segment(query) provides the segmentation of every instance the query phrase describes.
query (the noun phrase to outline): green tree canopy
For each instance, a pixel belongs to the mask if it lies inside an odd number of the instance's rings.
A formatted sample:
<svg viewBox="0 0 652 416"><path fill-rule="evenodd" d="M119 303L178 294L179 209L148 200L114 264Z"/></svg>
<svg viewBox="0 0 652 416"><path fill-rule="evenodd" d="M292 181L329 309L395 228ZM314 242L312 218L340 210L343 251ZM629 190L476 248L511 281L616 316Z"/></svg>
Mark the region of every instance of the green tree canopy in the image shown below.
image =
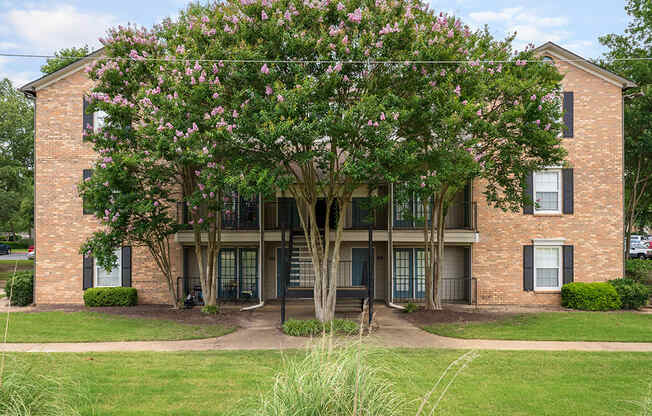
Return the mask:
<svg viewBox="0 0 652 416"><path fill-rule="evenodd" d="M60 49L54 53L55 57L47 59L45 64L41 65L41 72L45 75L51 74L64 67L76 61L90 53L90 49L88 45L85 45L81 47L73 47Z"/></svg>

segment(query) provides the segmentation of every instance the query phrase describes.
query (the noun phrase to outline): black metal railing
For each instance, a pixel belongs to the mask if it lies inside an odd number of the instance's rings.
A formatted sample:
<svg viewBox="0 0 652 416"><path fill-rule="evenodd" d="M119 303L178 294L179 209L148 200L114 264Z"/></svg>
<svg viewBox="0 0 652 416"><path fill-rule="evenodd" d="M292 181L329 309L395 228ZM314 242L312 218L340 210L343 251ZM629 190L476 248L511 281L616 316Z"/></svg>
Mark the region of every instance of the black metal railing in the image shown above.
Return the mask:
<svg viewBox="0 0 652 416"><path fill-rule="evenodd" d="M225 205L222 210L222 228L229 230L257 230L259 227L259 205L257 200L253 201L242 201L232 202ZM190 209L185 203L179 202L177 210L177 220L180 225L191 228L192 217L190 214ZM200 213L203 210L199 208Z"/></svg>
<svg viewBox="0 0 652 416"><path fill-rule="evenodd" d="M446 229L454 229L477 230L477 202L462 202L453 204L449 206L444 223ZM407 212L409 209L402 208L400 203L394 206L394 220L393 229L409 229L422 228L426 217L420 210L416 212ZM428 215L428 223L430 224L430 219L431 215Z"/></svg>
<svg viewBox="0 0 652 416"><path fill-rule="evenodd" d="M471 292L471 278L467 277L460 277L456 278L441 278L439 288L442 302L453 303L459 303L470 302ZM408 279L402 282L394 282L394 300L401 302L414 301L419 302L423 301L425 297L425 283L423 280L410 282Z"/></svg>
<svg viewBox="0 0 652 416"><path fill-rule="evenodd" d="M264 226L265 230L302 230L297 204L292 199L287 198L274 201L266 201L263 206ZM387 208L377 209L375 215L371 216L366 216L354 215L354 209L350 203L345 212L341 212L336 206L332 207L328 221L329 227L332 231L336 230L337 225L340 215L344 215L345 220L344 227L347 230L367 230L370 222L375 230L387 230ZM318 229L324 230L327 221L326 216L325 207L318 204L315 209L315 215ZM309 221L309 217L305 215L304 220Z"/></svg>

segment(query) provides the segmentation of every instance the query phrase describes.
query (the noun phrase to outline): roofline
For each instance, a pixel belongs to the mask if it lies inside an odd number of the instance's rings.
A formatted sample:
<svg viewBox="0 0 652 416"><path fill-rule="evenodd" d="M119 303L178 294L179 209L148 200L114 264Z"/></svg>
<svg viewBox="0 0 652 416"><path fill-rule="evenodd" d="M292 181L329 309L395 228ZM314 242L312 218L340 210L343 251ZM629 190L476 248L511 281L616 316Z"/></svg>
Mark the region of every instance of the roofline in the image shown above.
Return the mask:
<svg viewBox="0 0 652 416"><path fill-rule="evenodd" d="M567 63L599 77L623 89L638 87L634 82L601 67L579 55L554 43L549 41L533 50L537 53L543 53L548 52L558 56L558 58L570 60Z"/></svg>
<svg viewBox="0 0 652 416"><path fill-rule="evenodd" d="M44 75L43 76L20 87L17 89L25 94L29 94L35 97L37 91L67 76L84 68L88 61L99 56L103 52L104 48L100 48L77 60L72 62L52 73Z"/></svg>

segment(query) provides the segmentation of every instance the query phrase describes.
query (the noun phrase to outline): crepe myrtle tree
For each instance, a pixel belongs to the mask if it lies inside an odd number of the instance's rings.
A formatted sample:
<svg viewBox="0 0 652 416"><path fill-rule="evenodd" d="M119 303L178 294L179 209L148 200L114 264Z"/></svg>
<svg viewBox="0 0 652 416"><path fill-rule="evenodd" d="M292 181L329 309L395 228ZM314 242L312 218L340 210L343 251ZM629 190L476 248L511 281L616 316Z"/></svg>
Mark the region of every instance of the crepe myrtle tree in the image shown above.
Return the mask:
<svg viewBox="0 0 652 416"><path fill-rule="evenodd" d="M224 109L224 123L230 126L243 153L260 168L280 169L276 185L296 199L301 224L311 257L315 276L314 295L316 317L322 321L331 321L335 315L336 281L345 216L336 214L345 212L355 189L386 179L399 113L400 98L393 86L396 82L396 67L411 57L409 47L414 31L414 14L424 7L420 3L404 1L376 1L346 0L329 2L289 0L230 0L215 5L199 25L207 32L217 31L229 60L238 62L224 65L231 68L221 82L227 95L240 100L240 108ZM323 234L319 231L315 208L320 198L325 199L326 211ZM331 230L331 218L336 218L336 228Z"/></svg>
<svg viewBox="0 0 652 416"><path fill-rule="evenodd" d="M443 65L415 65L403 72L403 80L409 85L404 88L416 92L405 99L405 109L400 118L400 151L411 158L403 170L402 185L397 187L399 200L414 196L421 215L417 220L423 225L426 310L441 309L440 281L443 274L445 217L456 195L473 179L479 179L487 204L503 210L517 210L524 204L533 204L523 191L529 173L547 166L560 165L566 153L560 145L560 75L554 65L538 62L531 47L517 53L512 50L512 36L502 41L494 40L486 30L473 32L456 17L444 15L422 14L421 28L413 45L416 55L425 61L446 61L452 63Z"/></svg>
<svg viewBox="0 0 652 416"><path fill-rule="evenodd" d="M85 131L101 158L99 165L101 170L114 165L119 153L147 174L165 168L166 176L155 190L166 196L165 201L155 201L161 206L177 208L182 204L187 204L193 233L205 306L215 305L217 292L217 259L221 246L222 210L232 197L231 192L247 182L251 175L255 176L254 184L259 183L265 174L254 168L246 169L239 163L244 160L232 151L232 124L224 121L225 110L233 117L231 97L223 92L219 77L223 65L205 63L203 59L210 59L214 54L223 55L219 40L210 38L215 34L198 25L197 6L189 6L174 23L169 19L151 30L128 26L110 30L107 37L101 40L105 48L103 57L88 66L89 76L97 82L90 96L92 101L89 111L102 110L107 114L104 127L98 131ZM135 198L130 202L139 204L154 199L151 195L153 184L139 183L140 198ZM105 209L109 210L111 220L115 212L99 205L97 212L101 219ZM104 204L112 203L105 194ZM161 222L149 224L153 229ZM113 238L102 241L117 243ZM175 230L164 228L171 234ZM120 218L126 215L119 210Z"/></svg>

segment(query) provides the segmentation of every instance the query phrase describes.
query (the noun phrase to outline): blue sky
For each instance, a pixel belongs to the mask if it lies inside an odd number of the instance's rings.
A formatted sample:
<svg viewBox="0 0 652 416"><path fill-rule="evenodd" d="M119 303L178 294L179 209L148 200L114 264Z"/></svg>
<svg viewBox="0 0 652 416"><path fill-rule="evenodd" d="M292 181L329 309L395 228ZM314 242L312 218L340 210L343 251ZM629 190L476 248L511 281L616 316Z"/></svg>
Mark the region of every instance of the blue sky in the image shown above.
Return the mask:
<svg viewBox="0 0 652 416"><path fill-rule="evenodd" d="M628 19L624 9L624 0L431 0L432 8L460 16L464 22L478 28L487 24L495 35L502 37L513 31L518 32L516 45L520 48L531 41L537 45L549 40L557 43L587 58L599 57L604 51L596 38L606 33L621 33L626 27ZM120 24L133 23L149 26L167 16L173 15L188 2L183 0L129 0L93 1L59 0L29 1L0 0L0 52L19 53L51 54L59 48L88 44L93 47L98 47L97 39L104 34L107 28ZM0 57L0 78L7 77L19 86L40 76L39 68L44 59L35 59Z"/></svg>

